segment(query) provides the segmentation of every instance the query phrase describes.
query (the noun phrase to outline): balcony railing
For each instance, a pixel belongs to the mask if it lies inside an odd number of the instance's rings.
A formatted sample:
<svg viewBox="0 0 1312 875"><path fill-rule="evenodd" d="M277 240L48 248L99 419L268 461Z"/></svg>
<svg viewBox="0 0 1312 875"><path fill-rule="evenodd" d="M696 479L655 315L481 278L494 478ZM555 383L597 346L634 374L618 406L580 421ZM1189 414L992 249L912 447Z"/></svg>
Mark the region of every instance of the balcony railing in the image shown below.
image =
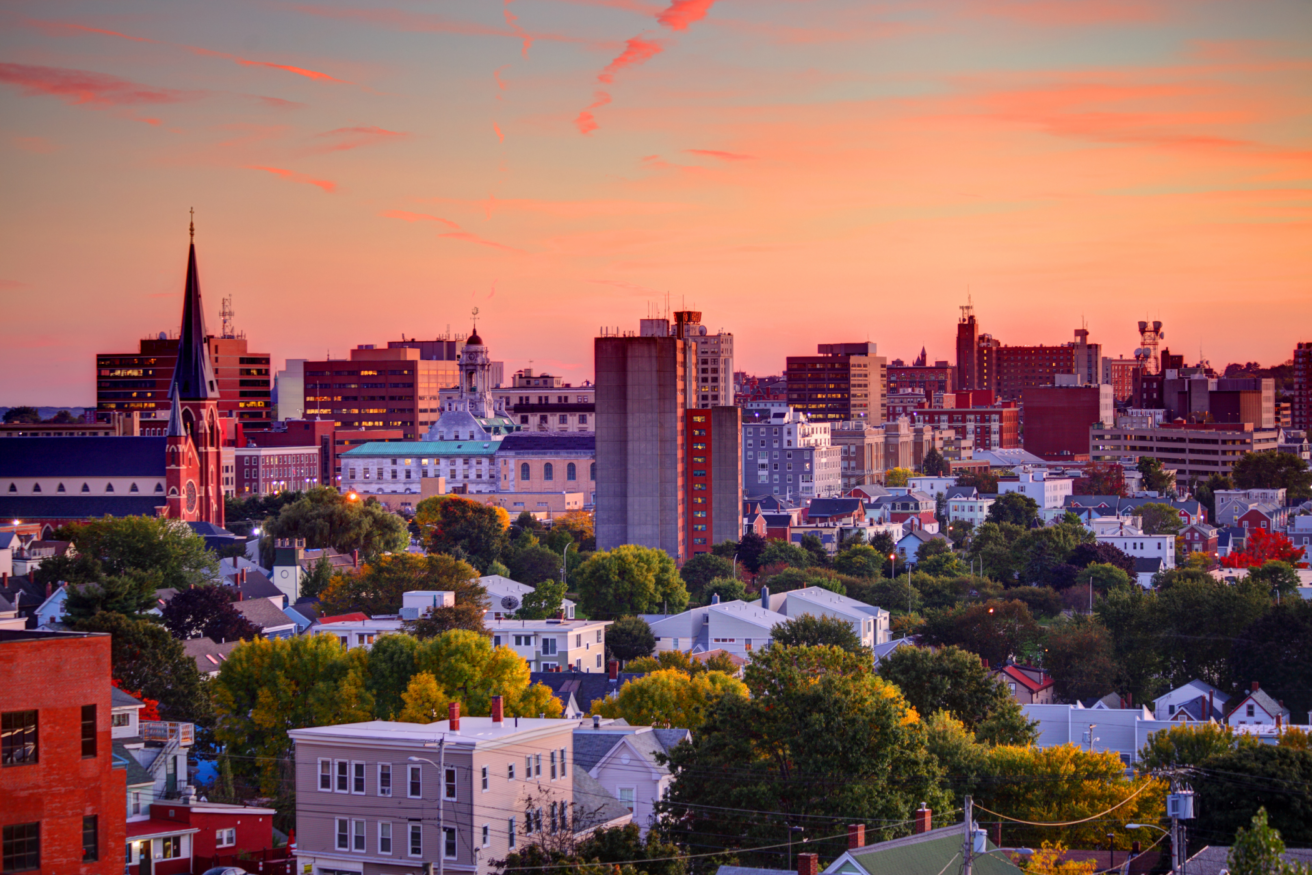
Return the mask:
<svg viewBox="0 0 1312 875"><path fill-rule="evenodd" d="M181 746L190 746L194 744L194 724L190 723L166 721L152 721L141 723L143 739L148 742L166 742L175 741Z"/></svg>

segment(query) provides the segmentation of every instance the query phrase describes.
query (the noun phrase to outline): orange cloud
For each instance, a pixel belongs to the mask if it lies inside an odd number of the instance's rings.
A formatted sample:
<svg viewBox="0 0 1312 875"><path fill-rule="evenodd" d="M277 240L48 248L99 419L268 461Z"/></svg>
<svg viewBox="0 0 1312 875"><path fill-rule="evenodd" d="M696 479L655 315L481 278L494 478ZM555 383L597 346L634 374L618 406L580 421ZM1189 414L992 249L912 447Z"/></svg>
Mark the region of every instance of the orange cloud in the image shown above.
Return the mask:
<svg viewBox="0 0 1312 875"><path fill-rule="evenodd" d="M320 139L335 138L336 142L311 150L312 154L320 154L348 150L368 145L408 138L410 134L406 132L396 132L373 126L353 126L355 127L341 128L316 135Z"/></svg>
<svg viewBox="0 0 1312 875"><path fill-rule="evenodd" d="M594 93L594 102L579 114L575 121L580 133L587 134L599 127L591 110L607 105L611 102L611 96L606 92L599 91Z"/></svg>
<svg viewBox="0 0 1312 875"><path fill-rule="evenodd" d="M492 124L494 131L498 138L499 142L504 142L504 136L498 124L494 121Z"/></svg>
<svg viewBox="0 0 1312 875"><path fill-rule="evenodd" d="M201 92L190 92L144 85L106 74L70 69L7 63L0 63L0 81L16 86L29 96L54 96L74 105L113 106L162 105L191 100L201 96Z"/></svg>
<svg viewBox="0 0 1312 875"><path fill-rule="evenodd" d="M754 160L754 156L727 152L716 150L694 149L687 149L686 152L690 154L714 158L725 161L734 162L748 160Z"/></svg>
<svg viewBox="0 0 1312 875"><path fill-rule="evenodd" d="M691 24L701 20L706 16L715 0L672 0L671 5L657 16L658 22L662 25L674 30L684 30Z"/></svg>
<svg viewBox="0 0 1312 875"><path fill-rule="evenodd" d="M380 216L390 218L396 218L408 222L432 221L453 229L458 229L461 227L456 223L447 219L432 215L401 210L388 210L381 213Z"/></svg>
<svg viewBox="0 0 1312 875"><path fill-rule="evenodd" d="M598 76L599 81L606 84L613 83L615 73L624 68L642 64L662 51L663 47L658 41L646 40L641 37L635 37L626 41L626 47Z"/></svg>
<svg viewBox="0 0 1312 875"><path fill-rule="evenodd" d="M334 193L337 184L331 181L314 179L306 175L286 169L263 166L247 166L247 169L257 170L273 174L293 182L313 185L318 187L327 193Z"/></svg>

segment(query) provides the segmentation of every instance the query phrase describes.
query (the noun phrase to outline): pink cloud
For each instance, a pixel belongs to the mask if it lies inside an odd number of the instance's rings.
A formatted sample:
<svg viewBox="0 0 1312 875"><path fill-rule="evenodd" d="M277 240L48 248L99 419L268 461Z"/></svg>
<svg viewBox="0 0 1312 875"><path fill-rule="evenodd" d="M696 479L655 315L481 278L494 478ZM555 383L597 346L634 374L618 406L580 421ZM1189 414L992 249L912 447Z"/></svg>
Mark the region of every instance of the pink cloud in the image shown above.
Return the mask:
<svg viewBox="0 0 1312 875"><path fill-rule="evenodd" d="M407 222L414 222L429 221L436 222L450 228L459 230L460 226L456 223L447 219L433 215L393 209L385 211L379 215L383 217L400 219Z"/></svg>
<svg viewBox="0 0 1312 875"><path fill-rule="evenodd" d="M327 193L334 193L337 184L331 181L315 179L303 174L286 169L263 166L247 166L247 169L257 170L273 174L293 182L317 186Z"/></svg>
<svg viewBox="0 0 1312 875"><path fill-rule="evenodd" d="M404 139L411 135L407 132L396 132L373 126L352 126L354 127L341 128L316 135L317 139L331 139L335 142L310 150L312 154L321 154L339 151L344 151L364 146Z"/></svg>
<svg viewBox="0 0 1312 875"><path fill-rule="evenodd" d="M641 37L635 37L626 41L626 47L598 76L599 81L606 84L611 84L614 80L614 74L627 67L640 65L661 52L664 48L658 41L646 40Z"/></svg>
<svg viewBox="0 0 1312 875"><path fill-rule="evenodd" d="M106 74L70 69L7 63L0 63L0 81L16 86L29 96L55 96L72 105L122 106L160 105L177 103L201 97L201 92L190 92L144 85Z"/></svg>
<svg viewBox="0 0 1312 875"><path fill-rule="evenodd" d="M672 0L671 5L657 16L658 22L662 25L674 30L684 30L691 24L701 20L706 16L715 0Z"/></svg>
<svg viewBox="0 0 1312 875"><path fill-rule="evenodd" d="M716 150L696 149L686 149L686 153L707 157L715 158L724 161L734 162L748 160L755 160L755 156L734 153Z"/></svg>
<svg viewBox="0 0 1312 875"><path fill-rule="evenodd" d="M576 126L582 134L587 134L599 127L591 110L611 103L611 96L605 92L599 91L594 94L594 102L579 114L575 121Z"/></svg>
<svg viewBox="0 0 1312 875"><path fill-rule="evenodd" d="M494 121L492 124L494 131L498 138L499 142L504 143L504 136L498 124Z"/></svg>
<svg viewBox="0 0 1312 875"><path fill-rule="evenodd" d="M288 110L305 108L306 104L279 98L261 95L256 98L269 107L281 110Z"/></svg>

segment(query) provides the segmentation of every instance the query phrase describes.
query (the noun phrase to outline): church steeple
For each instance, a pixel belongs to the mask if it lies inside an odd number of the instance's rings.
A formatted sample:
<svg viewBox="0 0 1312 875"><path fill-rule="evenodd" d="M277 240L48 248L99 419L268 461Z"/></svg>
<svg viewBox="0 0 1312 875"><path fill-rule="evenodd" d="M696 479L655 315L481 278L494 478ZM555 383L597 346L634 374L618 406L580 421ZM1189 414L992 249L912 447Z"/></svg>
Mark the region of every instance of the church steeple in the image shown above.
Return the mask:
<svg viewBox="0 0 1312 875"><path fill-rule="evenodd" d="M177 397L183 400L216 400L220 397L206 342L206 333L194 242L194 221L190 228L192 238L189 248L189 256L184 297L184 304L177 359L173 377L173 385L177 390Z"/></svg>

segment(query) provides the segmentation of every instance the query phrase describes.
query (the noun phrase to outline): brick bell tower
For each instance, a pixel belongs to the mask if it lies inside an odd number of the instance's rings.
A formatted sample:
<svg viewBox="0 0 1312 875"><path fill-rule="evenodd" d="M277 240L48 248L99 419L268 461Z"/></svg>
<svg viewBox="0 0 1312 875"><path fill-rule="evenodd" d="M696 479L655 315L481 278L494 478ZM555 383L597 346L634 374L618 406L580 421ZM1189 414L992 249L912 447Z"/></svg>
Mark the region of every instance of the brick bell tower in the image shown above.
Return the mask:
<svg viewBox="0 0 1312 875"><path fill-rule="evenodd" d="M209 522L221 528L224 524L224 505L222 487L221 431L219 426L218 387L208 349L195 250L193 221L189 228L191 237L178 354L170 390L171 410L168 432L166 481L168 517L185 520Z"/></svg>

